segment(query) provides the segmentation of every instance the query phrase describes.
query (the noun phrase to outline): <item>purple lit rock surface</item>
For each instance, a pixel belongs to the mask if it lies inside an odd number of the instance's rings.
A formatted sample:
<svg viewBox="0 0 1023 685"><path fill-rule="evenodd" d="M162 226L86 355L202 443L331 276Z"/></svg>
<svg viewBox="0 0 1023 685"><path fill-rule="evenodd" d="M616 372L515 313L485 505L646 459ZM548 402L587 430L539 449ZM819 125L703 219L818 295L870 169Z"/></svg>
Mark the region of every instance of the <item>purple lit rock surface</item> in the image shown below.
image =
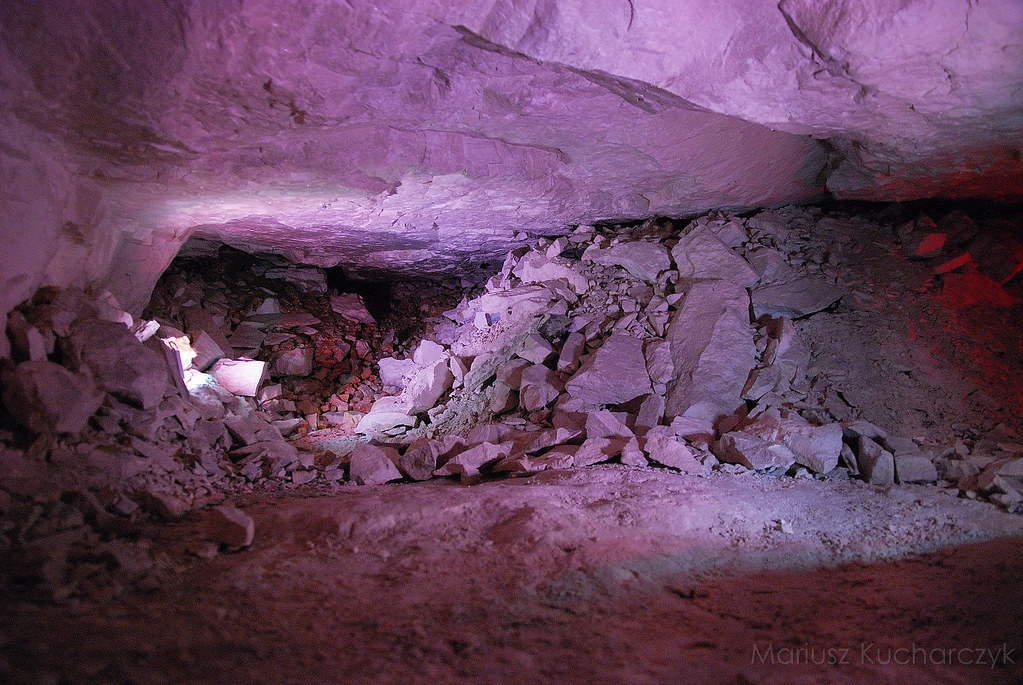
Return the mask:
<svg viewBox="0 0 1023 685"><path fill-rule="evenodd" d="M440 274L491 259L515 245L517 231L552 233L580 223L758 206L808 198L827 188L838 198L899 199L938 195L1018 198L1023 140L1023 10L1015 0L894 3L870 0L826 4L807 0L729 0L717 2L575 0L531 4L508 0L351 3L254 0L240 5L203 2L97 4L81 0L13 1L0 8L0 167L5 193L0 261L13 267L0 278L0 314L44 284L107 286L133 312L141 308L158 276L188 237L212 239L321 266L343 265L354 273Z"/></svg>

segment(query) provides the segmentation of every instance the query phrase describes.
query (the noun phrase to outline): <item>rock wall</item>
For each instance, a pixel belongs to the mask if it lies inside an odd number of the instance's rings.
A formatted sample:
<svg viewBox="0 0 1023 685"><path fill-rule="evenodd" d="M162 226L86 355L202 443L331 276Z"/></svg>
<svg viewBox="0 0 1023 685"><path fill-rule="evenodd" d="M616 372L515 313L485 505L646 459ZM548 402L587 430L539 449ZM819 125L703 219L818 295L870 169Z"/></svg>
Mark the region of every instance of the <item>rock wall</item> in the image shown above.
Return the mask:
<svg viewBox="0 0 1023 685"><path fill-rule="evenodd" d="M161 3L15 0L0 7L0 171L3 175L3 312L44 283L109 288L127 309L138 312L162 270L189 235L209 238L322 266L343 265L353 272L430 273L460 271L498 257L530 233L551 234L579 224L762 206L813 198L826 188L837 197L881 200L934 196L1020 197L1023 138L1023 5L1016 1L856 2L613 0L309 2L294 0L176 1Z"/></svg>

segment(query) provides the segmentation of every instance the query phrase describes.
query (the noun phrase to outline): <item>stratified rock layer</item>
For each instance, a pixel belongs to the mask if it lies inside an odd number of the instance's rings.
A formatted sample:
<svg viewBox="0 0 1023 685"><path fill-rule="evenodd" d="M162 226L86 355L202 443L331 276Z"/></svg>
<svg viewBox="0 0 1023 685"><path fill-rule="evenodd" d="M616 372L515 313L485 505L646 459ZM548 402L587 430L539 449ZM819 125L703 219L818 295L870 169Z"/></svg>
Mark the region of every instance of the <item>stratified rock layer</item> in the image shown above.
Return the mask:
<svg viewBox="0 0 1023 685"><path fill-rule="evenodd" d="M138 313L158 275L189 236L283 254L292 260L358 272L464 273L522 243L521 231L548 234L582 223L696 213L714 208L750 207L803 199L827 189L839 198L900 199L934 195L1019 197L1023 119L1023 11L1015 1L924 3L727 0L715 3L611 0L526 3L511 0L348 3L255 0L238 5L187 0L167 4L15 0L0 7L0 173L5 185L0 312L5 312L44 284L109 287L128 310Z"/></svg>

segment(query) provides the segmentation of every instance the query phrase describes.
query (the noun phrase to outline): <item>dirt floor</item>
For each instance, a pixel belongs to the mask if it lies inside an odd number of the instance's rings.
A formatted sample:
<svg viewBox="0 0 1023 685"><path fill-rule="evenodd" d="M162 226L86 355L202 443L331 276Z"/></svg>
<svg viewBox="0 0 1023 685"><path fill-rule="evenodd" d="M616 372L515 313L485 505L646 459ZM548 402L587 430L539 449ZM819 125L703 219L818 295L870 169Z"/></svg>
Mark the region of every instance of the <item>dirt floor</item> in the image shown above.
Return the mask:
<svg viewBox="0 0 1023 685"><path fill-rule="evenodd" d="M4 596L0 675L5 682L76 683L811 683L1023 683L1023 518L1001 512L989 504L957 499L929 486L900 486L882 491L859 482L811 481L757 475L694 477L666 471L605 466L467 486L442 481L254 496L240 502L257 523L257 540L249 550L204 560L186 553L201 548L202 514L145 532L173 564L152 578L147 592L129 592L96 606L25 604Z"/></svg>

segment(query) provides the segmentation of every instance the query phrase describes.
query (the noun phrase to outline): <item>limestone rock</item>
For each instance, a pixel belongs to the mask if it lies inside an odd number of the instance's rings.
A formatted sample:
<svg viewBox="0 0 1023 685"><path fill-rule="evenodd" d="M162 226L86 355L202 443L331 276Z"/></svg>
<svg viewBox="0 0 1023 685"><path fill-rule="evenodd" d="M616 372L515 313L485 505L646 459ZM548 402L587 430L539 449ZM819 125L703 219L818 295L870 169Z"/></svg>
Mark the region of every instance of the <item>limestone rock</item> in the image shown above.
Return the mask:
<svg viewBox="0 0 1023 685"><path fill-rule="evenodd" d="M496 444L487 442L470 448L456 455L445 463L442 467L435 471L434 475L442 476L478 473L484 466L498 462L509 455L511 448L511 443Z"/></svg>
<svg viewBox="0 0 1023 685"><path fill-rule="evenodd" d="M796 455L796 462L816 473L828 473L837 466L842 444L843 429L839 424L833 423L816 426L797 416L781 419L764 416L744 427L742 431L768 441L778 441L783 443Z"/></svg>
<svg viewBox="0 0 1023 685"><path fill-rule="evenodd" d="M796 319L810 315L826 308L841 298L846 293L831 281L817 277L804 277L793 281L754 289L752 295L752 299L755 317L766 315Z"/></svg>
<svg viewBox="0 0 1023 685"><path fill-rule="evenodd" d="M586 339L584 335L578 332L574 332L569 334L562 346L556 365L558 371L566 373L572 373L577 370L582 356L585 349Z"/></svg>
<svg viewBox="0 0 1023 685"><path fill-rule="evenodd" d="M400 360L395 358L385 357L378 360L379 376L383 384L394 387L404 388L408 380L419 368L415 361L410 359Z"/></svg>
<svg viewBox="0 0 1023 685"><path fill-rule="evenodd" d="M524 283L543 283L560 279L566 281L571 289L577 294L585 293L589 287L589 280L566 260L559 258L551 259L540 253L530 252L522 258L512 271Z"/></svg>
<svg viewBox="0 0 1023 685"><path fill-rule="evenodd" d="M790 449L780 442L767 440L745 432L737 431L722 435L716 446L714 454L722 461L726 463L740 464L750 469L757 470L772 468L786 469L796 462L796 457Z"/></svg>
<svg viewBox="0 0 1023 685"><path fill-rule="evenodd" d="M444 346L427 339L422 339L413 354L413 360L415 364L421 367L429 366L443 358L445 351Z"/></svg>
<svg viewBox="0 0 1023 685"><path fill-rule="evenodd" d="M566 384L566 390L572 397L595 406L623 403L651 392L650 380L647 373L642 341L631 336L620 334L613 334L585 361L580 369Z"/></svg>
<svg viewBox="0 0 1023 685"><path fill-rule="evenodd" d="M361 418L356 428L357 433L371 435L398 428L413 428L416 424L416 418L410 414L411 404L403 397L386 396L377 400L371 408L370 412Z"/></svg>
<svg viewBox="0 0 1023 685"><path fill-rule="evenodd" d="M597 264L619 266L623 268L636 278L651 283L657 283L659 274L669 269L671 264L666 248L655 242L632 241L621 243L600 252L592 259Z"/></svg>
<svg viewBox="0 0 1023 685"><path fill-rule="evenodd" d="M898 483L934 483L938 477L936 468L930 459L922 455L894 455L895 478Z"/></svg>
<svg viewBox="0 0 1023 685"><path fill-rule="evenodd" d="M103 400L103 396L89 377L74 373L57 364L45 360L24 362L4 372L2 376L2 398L7 411L24 426L37 433L78 433L85 429L89 419L99 408Z"/></svg>
<svg viewBox="0 0 1023 685"><path fill-rule="evenodd" d="M211 510L207 519L206 534L213 541L234 550L240 550L248 547L253 543L255 532L255 523L249 515L234 506L220 505Z"/></svg>
<svg viewBox="0 0 1023 685"><path fill-rule="evenodd" d="M555 372L546 367L539 365L531 365L523 370L521 378L521 385L519 393L521 407L527 411L534 411L545 407L554 401L565 387Z"/></svg>
<svg viewBox="0 0 1023 685"><path fill-rule="evenodd" d="M892 485L895 481L895 465L893 455L869 438L861 435L857 441L857 456L859 469L865 481L871 484L880 485Z"/></svg>
<svg viewBox="0 0 1023 685"><path fill-rule="evenodd" d="M192 337L192 347L195 353L192 364L198 371L205 371L217 361L227 356L227 354L221 346L210 334L205 331L200 331Z"/></svg>
<svg viewBox="0 0 1023 685"><path fill-rule="evenodd" d="M526 337L522 347L517 353L519 357L528 361L533 364L544 364L554 356L554 350L552 345L538 333L533 333Z"/></svg>
<svg viewBox="0 0 1023 685"><path fill-rule="evenodd" d="M579 446L571 452L570 467L583 467L605 462L619 455L627 440L619 437L589 437ZM551 455L548 453L543 456Z"/></svg>
<svg viewBox="0 0 1023 685"><path fill-rule="evenodd" d="M693 280L704 279L724 279L747 288L758 281L758 275L746 261L713 233L708 226L704 225L695 228L681 237L671 252L680 278Z"/></svg>
<svg viewBox="0 0 1023 685"><path fill-rule="evenodd" d="M355 322L367 324L372 324L376 323L375 319L366 307L365 303L361 295L356 293L332 294L330 300L331 310L338 314Z"/></svg>
<svg viewBox="0 0 1023 685"><path fill-rule="evenodd" d="M672 431L667 427L653 428L647 433L643 447L650 460L686 473L695 474L706 474L709 469L696 459L691 449L675 437Z"/></svg>
<svg viewBox="0 0 1023 685"><path fill-rule="evenodd" d="M146 347L123 324L93 319L77 321L71 328L69 336L65 341L69 358L75 369L87 369L94 377L100 389L115 395L127 402L146 409L156 406L163 398L169 380L167 366L162 354Z"/></svg>
<svg viewBox="0 0 1023 685"><path fill-rule="evenodd" d="M403 394L409 401L410 407L409 411L414 414L426 411L435 406L442 395L452 386L454 379L446 360L441 359L422 369L410 379Z"/></svg>
<svg viewBox="0 0 1023 685"><path fill-rule="evenodd" d="M613 412L606 410L597 410L587 414L585 429L588 438L633 438L633 433L627 426L625 422L626 414L622 412Z"/></svg>
<svg viewBox="0 0 1023 685"><path fill-rule="evenodd" d="M378 446L365 443L359 443L350 455L349 472L352 481L360 485L375 485L401 479L402 475L394 464L398 459L397 449L387 446Z"/></svg>
<svg viewBox="0 0 1023 685"><path fill-rule="evenodd" d="M260 386L266 377L266 362L241 358L243 359L222 359L215 363L209 372L223 388L236 395L254 397L257 393Z"/></svg>
<svg viewBox="0 0 1023 685"><path fill-rule="evenodd" d="M727 281L704 281L693 284L680 303L666 333L677 378L666 390L666 416L686 415L715 421L722 416L731 414L744 402L741 398L744 384L754 366L756 353L749 321L749 297L743 287Z"/></svg>

